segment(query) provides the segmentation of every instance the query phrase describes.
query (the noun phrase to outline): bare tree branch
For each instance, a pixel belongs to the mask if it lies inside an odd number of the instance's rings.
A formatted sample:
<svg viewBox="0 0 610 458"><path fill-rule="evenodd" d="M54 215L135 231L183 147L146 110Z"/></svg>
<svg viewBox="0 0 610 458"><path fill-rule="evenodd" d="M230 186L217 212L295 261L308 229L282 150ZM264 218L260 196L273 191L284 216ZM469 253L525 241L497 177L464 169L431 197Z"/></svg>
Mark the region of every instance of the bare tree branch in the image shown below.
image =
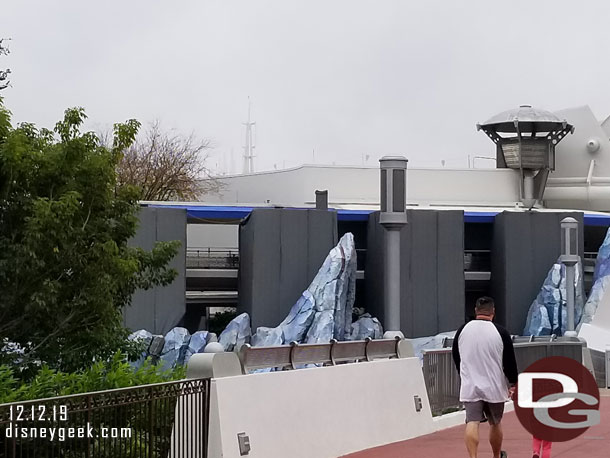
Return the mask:
<svg viewBox="0 0 610 458"><path fill-rule="evenodd" d="M12 72L9 68L4 70L0 70L0 91L6 88L10 85L9 74ZM7 55L11 52L4 42L11 39L2 38L4 39L0 39L0 56Z"/></svg>
<svg viewBox="0 0 610 458"><path fill-rule="evenodd" d="M179 200L184 201L200 199L207 194L219 192L221 188L221 183L211 175L206 163L212 143L207 139L199 140L193 134L185 136L170 132L164 132L158 121L152 123L145 133L129 148L125 151L117 171L119 184L132 184L141 188L141 200Z"/></svg>

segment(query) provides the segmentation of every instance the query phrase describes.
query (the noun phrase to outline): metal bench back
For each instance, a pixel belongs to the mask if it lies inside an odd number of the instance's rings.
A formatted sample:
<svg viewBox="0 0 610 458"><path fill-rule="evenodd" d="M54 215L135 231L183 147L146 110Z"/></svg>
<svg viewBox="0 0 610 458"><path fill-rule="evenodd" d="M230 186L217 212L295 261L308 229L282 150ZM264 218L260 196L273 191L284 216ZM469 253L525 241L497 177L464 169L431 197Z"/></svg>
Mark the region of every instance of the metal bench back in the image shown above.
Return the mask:
<svg viewBox="0 0 610 458"><path fill-rule="evenodd" d="M243 346L239 354L244 374L260 369L274 368L285 369L293 369L311 364L320 365L333 365L346 363L398 357L398 348L400 339L382 339L378 340L366 339L367 340L338 342L334 340L329 343L303 344L294 343L290 345L270 347L253 347L247 344Z"/></svg>

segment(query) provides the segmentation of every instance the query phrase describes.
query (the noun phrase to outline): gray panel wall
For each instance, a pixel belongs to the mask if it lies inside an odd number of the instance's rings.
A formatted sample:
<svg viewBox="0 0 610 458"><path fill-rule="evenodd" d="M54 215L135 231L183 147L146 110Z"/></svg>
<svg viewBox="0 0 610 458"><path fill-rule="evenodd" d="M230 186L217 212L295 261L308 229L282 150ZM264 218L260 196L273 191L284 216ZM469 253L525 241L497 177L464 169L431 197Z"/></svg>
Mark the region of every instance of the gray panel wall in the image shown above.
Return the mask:
<svg viewBox="0 0 610 458"><path fill-rule="evenodd" d="M240 226L239 237L240 265L239 276L239 311L250 313L253 330L260 326L275 327L285 318L291 308L313 279L329 252L337 244L337 226L336 213L331 211L283 209L255 209Z"/></svg>
<svg viewBox="0 0 610 458"><path fill-rule="evenodd" d="M560 255L560 221L567 216L574 217L579 223L579 251L582 258L584 249L583 222L583 214L578 212L553 213L545 212L503 212L495 217L492 251L491 280L491 292L496 304L497 322L505 326L513 334L522 335L529 307L536 297L550 269Z"/></svg>
<svg viewBox="0 0 610 458"><path fill-rule="evenodd" d="M185 297L186 285L186 210L182 209L142 207L139 214L140 223L136 234L129 244L151 251L156 241L170 241L177 240L182 243L176 256L169 265L178 271L178 275L172 284L164 287L158 287L145 291L139 290L133 295L131 305L124 310L124 325L133 330L145 329L155 334L164 334L179 323L182 319L186 310L186 301Z"/></svg>
<svg viewBox="0 0 610 458"><path fill-rule="evenodd" d="M408 210L408 224L401 231L401 329L406 337L417 337L433 335L440 332L453 330L463 323L465 291L463 255L464 249L464 224L462 211ZM368 227L367 257L365 278L367 310L383 322L385 242L385 230L379 223L379 212L370 215Z"/></svg>

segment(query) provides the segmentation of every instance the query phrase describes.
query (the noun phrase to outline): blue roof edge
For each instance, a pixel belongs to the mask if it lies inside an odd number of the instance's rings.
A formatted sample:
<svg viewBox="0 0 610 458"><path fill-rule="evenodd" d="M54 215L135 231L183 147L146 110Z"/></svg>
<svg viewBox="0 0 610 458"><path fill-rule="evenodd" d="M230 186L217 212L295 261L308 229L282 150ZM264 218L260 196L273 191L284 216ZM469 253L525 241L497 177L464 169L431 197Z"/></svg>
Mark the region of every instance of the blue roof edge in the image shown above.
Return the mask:
<svg viewBox="0 0 610 458"><path fill-rule="evenodd" d="M273 207L245 207L223 206L192 206L180 204L174 205L162 205L148 204L147 207L164 208L174 208L185 209L189 218L196 219L241 219L246 217L256 208L275 208ZM339 221L368 221L369 215L377 210L365 210L333 209L329 209L337 212L337 217ZM499 211L464 211L464 222L469 223L493 223L495 218ZM610 214L606 215L600 214L589 214L583 211L584 215L584 224L590 226L610 226ZM284 207L287 209L299 209L292 207Z"/></svg>

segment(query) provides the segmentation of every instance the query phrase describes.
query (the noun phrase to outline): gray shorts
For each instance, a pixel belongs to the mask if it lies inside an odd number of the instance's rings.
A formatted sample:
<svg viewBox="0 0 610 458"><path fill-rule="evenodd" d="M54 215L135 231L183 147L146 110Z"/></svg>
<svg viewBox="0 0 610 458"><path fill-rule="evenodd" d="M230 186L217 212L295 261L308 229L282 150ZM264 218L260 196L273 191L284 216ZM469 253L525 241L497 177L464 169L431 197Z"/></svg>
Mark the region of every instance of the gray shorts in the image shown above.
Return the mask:
<svg viewBox="0 0 610 458"><path fill-rule="evenodd" d="M483 422L488 421L492 425L500 424L504 411L504 403L489 403L485 401L477 401L475 402L464 402L466 414L466 423L473 422Z"/></svg>

